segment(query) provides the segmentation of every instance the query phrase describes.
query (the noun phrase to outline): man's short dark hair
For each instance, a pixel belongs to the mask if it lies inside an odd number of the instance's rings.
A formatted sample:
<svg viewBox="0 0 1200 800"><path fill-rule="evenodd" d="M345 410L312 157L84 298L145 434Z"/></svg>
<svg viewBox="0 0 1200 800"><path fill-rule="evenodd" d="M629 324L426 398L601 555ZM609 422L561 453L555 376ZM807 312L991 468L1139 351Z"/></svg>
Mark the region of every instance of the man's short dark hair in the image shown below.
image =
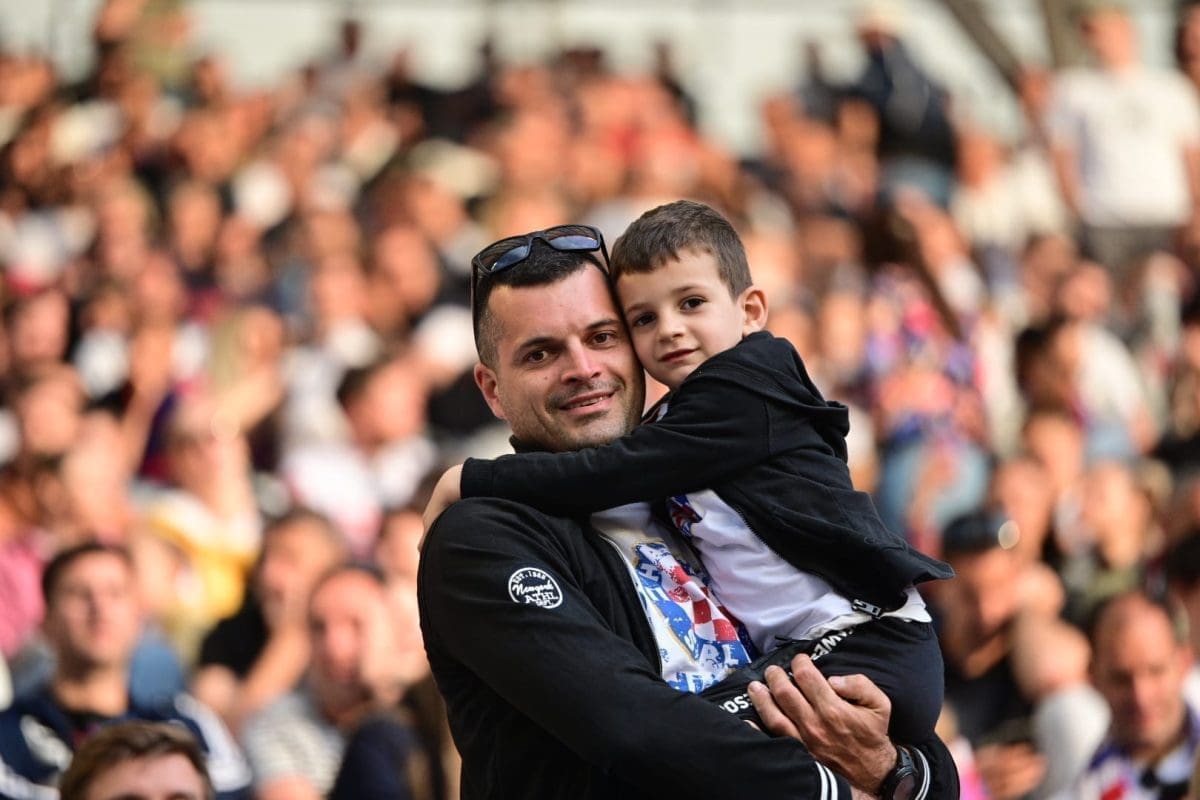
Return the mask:
<svg viewBox="0 0 1200 800"><path fill-rule="evenodd" d="M65 549L56 554L44 569L41 579L41 589L45 605L49 610L57 586L65 572L76 562L83 558L96 554L106 554L115 556L125 563L132 573L134 567L132 558L127 549L123 547L92 540Z"/></svg>
<svg viewBox="0 0 1200 800"><path fill-rule="evenodd" d="M197 740L185 727L173 723L138 721L126 721L107 726L88 738L76 752L60 783L60 800L85 800L89 789L98 777L121 762L150 757L180 755L188 760L200 776L205 789L205 798L214 798L214 791L206 766L205 756Z"/></svg>
<svg viewBox="0 0 1200 800"><path fill-rule="evenodd" d="M589 266L596 267L607 275L606 268L593 252L555 250L540 240L533 240L528 258L513 267L489 274L476 277L472 301L478 321L476 340L477 352L481 363L494 368L497 356L497 344L502 332L500 322L491 312L489 307L490 295L496 286L522 287L548 285L559 282Z"/></svg>
<svg viewBox="0 0 1200 800"><path fill-rule="evenodd" d="M1134 603L1140 602L1147 607L1162 614L1171 629L1173 642L1177 645L1186 645L1189 641L1187 614L1178 603L1167 594L1160 592L1152 592L1138 588L1115 593L1103 599L1094 609L1086 621L1086 632L1094 654L1097 648L1098 636L1102 628L1105 628L1109 617L1122 607Z"/></svg>
<svg viewBox="0 0 1200 800"><path fill-rule="evenodd" d="M1015 544L1015 540L1005 540L1009 520L1003 514L987 509L978 509L953 518L943 529L941 539L941 558L948 560L962 556L976 555L996 549L1009 549Z"/></svg>
<svg viewBox="0 0 1200 800"><path fill-rule="evenodd" d="M716 210L705 204L688 200L680 200L651 209L638 218L613 245L611 271L614 280L625 274L651 272L678 258L681 250L694 250L709 254L716 260L720 278L735 298L753 283L744 246L732 224Z"/></svg>

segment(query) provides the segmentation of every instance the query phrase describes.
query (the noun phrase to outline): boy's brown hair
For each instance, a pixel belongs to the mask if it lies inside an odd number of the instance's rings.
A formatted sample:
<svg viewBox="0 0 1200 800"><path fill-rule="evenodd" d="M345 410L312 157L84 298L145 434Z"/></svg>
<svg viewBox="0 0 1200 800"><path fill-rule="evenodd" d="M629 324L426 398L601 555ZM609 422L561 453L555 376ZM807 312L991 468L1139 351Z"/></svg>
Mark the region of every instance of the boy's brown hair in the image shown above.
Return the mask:
<svg viewBox="0 0 1200 800"><path fill-rule="evenodd" d="M644 213L614 243L611 253L610 271L614 281L624 274L652 272L670 261L678 258L680 251L689 249L711 254L716 261L720 278L735 298L753 284L744 246L732 224L716 210L705 204L688 200L681 200L659 206Z"/></svg>

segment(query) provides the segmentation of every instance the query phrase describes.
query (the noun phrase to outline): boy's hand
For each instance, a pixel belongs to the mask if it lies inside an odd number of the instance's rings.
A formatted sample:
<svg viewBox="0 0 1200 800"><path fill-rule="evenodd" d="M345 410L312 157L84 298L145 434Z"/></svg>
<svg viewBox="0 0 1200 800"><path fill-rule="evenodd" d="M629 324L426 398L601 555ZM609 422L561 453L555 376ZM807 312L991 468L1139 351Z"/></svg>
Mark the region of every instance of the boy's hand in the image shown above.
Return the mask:
<svg viewBox="0 0 1200 800"><path fill-rule="evenodd" d="M458 464L448 469L438 481L432 493L423 515L424 531L428 532L434 522L447 507L461 498L461 485L462 465Z"/></svg>

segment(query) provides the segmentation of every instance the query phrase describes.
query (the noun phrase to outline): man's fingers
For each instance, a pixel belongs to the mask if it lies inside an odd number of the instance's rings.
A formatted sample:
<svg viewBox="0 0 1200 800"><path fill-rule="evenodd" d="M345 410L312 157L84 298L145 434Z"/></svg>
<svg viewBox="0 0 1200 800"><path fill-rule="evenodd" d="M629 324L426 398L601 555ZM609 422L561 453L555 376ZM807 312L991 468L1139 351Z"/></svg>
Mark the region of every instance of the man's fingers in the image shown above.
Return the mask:
<svg viewBox="0 0 1200 800"><path fill-rule="evenodd" d="M834 676L829 679L829 684L839 696L849 702L890 716L891 701L881 689L863 675L857 674L845 676Z"/></svg>
<svg viewBox="0 0 1200 800"><path fill-rule="evenodd" d="M784 670L776 666L772 666L767 669L765 673L766 682L772 696L782 711L799 730L808 727L816 716L809 699L797 686Z"/></svg>
<svg viewBox="0 0 1200 800"><path fill-rule="evenodd" d="M766 685L755 681L750 683L748 689L750 697L766 730L775 736L784 736L801 739L797 728L779 706L776 699Z"/></svg>
<svg viewBox="0 0 1200 800"><path fill-rule="evenodd" d="M824 716L822 709L832 709L842 702L823 675L819 671L808 656L802 654L796 656L792 662L793 680L809 706L810 713L814 707L817 714Z"/></svg>

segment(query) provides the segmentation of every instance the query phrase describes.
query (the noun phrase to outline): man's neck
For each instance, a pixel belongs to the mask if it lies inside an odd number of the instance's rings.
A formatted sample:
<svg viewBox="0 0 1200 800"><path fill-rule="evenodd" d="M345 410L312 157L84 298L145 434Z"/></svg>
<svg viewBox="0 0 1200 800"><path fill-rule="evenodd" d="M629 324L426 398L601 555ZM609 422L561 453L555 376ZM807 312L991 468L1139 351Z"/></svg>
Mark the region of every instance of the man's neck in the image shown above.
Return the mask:
<svg viewBox="0 0 1200 800"><path fill-rule="evenodd" d="M124 666L91 668L59 668L51 682L52 693L61 706L72 711L87 711L106 716L114 717L126 713L129 704L128 673Z"/></svg>

